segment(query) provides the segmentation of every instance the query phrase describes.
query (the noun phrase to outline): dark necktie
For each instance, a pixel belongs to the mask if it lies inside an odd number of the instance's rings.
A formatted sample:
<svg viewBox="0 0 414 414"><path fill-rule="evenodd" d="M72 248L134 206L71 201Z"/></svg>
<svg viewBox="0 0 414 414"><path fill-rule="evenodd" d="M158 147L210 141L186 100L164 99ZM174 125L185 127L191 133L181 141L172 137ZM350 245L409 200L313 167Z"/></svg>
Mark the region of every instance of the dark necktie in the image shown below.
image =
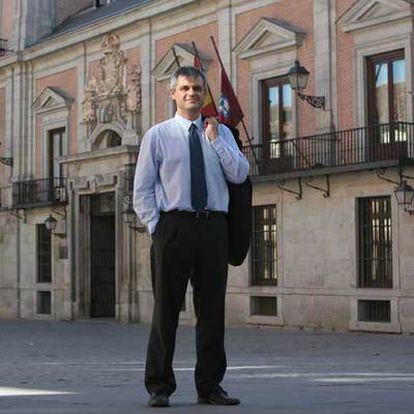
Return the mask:
<svg viewBox="0 0 414 414"><path fill-rule="evenodd" d="M198 134L196 125L192 123L189 129L189 141L190 159L191 181L191 204L195 211L200 211L206 208L207 202L207 190L205 174L204 161L200 138Z"/></svg>

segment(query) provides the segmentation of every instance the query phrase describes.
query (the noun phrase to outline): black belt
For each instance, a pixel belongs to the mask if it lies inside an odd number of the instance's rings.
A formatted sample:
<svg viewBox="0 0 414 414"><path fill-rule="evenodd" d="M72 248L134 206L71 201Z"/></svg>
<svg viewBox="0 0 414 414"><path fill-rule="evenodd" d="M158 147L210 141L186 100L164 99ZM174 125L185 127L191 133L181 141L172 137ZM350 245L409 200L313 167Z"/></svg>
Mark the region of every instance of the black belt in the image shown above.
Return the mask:
<svg viewBox="0 0 414 414"><path fill-rule="evenodd" d="M191 211L176 210L172 210L166 212L161 210L160 215L175 215L196 219L207 219L217 217L223 217L227 214L226 213L222 211L218 211L204 210L195 212Z"/></svg>

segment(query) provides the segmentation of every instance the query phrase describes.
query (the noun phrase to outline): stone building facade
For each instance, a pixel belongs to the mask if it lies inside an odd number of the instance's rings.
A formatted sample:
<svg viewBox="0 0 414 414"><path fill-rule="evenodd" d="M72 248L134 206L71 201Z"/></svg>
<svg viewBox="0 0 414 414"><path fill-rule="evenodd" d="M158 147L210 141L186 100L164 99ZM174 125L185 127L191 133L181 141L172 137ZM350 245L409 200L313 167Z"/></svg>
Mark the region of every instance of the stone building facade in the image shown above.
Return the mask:
<svg viewBox="0 0 414 414"><path fill-rule="evenodd" d="M210 40L213 35L244 112L247 130L254 139L250 147L242 130L254 191L253 233L250 254L242 266L230 269L227 302L227 323L262 324L289 327L414 333L414 262L412 248L414 237L414 206L408 198L414 185L413 60L413 1L409 0L197 0L117 0L113 1L63 0L0 0L0 318L73 320L94 317L112 317L125 322L150 322L153 303L149 272L150 239L131 214L131 189L135 162L143 134L152 125L173 115L174 106L168 96L168 81L178 59L181 64L194 64L193 40L198 47L214 97L218 99L220 66ZM297 59L310 73L306 90L293 90L286 75ZM181 316L181 322L194 322L190 285ZM398 204L396 194L406 196L406 205ZM53 231L46 230L45 221L57 225Z"/></svg>

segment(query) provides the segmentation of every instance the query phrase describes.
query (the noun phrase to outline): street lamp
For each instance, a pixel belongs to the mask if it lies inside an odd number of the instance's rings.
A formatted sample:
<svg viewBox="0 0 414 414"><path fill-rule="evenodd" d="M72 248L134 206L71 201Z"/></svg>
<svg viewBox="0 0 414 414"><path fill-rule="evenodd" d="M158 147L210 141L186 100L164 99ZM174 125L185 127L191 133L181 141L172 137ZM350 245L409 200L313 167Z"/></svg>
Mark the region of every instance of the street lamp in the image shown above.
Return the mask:
<svg viewBox="0 0 414 414"><path fill-rule="evenodd" d="M298 97L307 102L314 107L320 109L325 109L325 96L316 96L308 95L301 93L301 90L305 89L308 81L309 75L309 71L305 67L301 66L298 60L295 60L295 65L291 68L289 70L287 74L292 90L297 90Z"/></svg>
<svg viewBox="0 0 414 414"><path fill-rule="evenodd" d="M49 216L44 222L46 229L53 232L56 229L57 221L52 215L49 215Z"/></svg>
<svg viewBox="0 0 414 414"><path fill-rule="evenodd" d="M406 180L404 180L401 184L396 187L394 191L397 201L398 206L403 206L404 211L409 212L409 215L414 214L414 210L410 210L408 207L412 205L414 197L414 189L409 185L408 185Z"/></svg>
<svg viewBox="0 0 414 414"><path fill-rule="evenodd" d="M59 227L56 225L58 225L58 221L55 217L50 214L49 215L44 222L44 224L47 230L51 231L52 234L61 238L65 238L66 236L66 209L65 207L63 213L56 209L52 211L54 213L62 216L64 220L59 222Z"/></svg>

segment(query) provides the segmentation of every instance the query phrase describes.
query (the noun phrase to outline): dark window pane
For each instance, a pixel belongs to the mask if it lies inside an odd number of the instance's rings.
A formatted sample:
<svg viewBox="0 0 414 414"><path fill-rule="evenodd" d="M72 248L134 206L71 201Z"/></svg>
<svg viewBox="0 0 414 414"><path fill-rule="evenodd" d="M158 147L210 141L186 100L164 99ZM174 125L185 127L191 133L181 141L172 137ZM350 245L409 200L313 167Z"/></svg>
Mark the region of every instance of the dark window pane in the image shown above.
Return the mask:
<svg viewBox="0 0 414 414"><path fill-rule="evenodd" d="M277 297L252 296L251 299L251 315L276 316L277 316Z"/></svg>
<svg viewBox="0 0 414 414"><path fill-rule="evenodd" d="M37 314L41 314L50 315L51 313L51 292L49 291L38 291L37 294Z"/></svg>
<svg viewBox="0 0 414 414"><path fill-rule="evenodd" d="M358 300L358 321L365 322L372 322L387 323L391 322L391 308L390 301L374 300Z"/></svg>

